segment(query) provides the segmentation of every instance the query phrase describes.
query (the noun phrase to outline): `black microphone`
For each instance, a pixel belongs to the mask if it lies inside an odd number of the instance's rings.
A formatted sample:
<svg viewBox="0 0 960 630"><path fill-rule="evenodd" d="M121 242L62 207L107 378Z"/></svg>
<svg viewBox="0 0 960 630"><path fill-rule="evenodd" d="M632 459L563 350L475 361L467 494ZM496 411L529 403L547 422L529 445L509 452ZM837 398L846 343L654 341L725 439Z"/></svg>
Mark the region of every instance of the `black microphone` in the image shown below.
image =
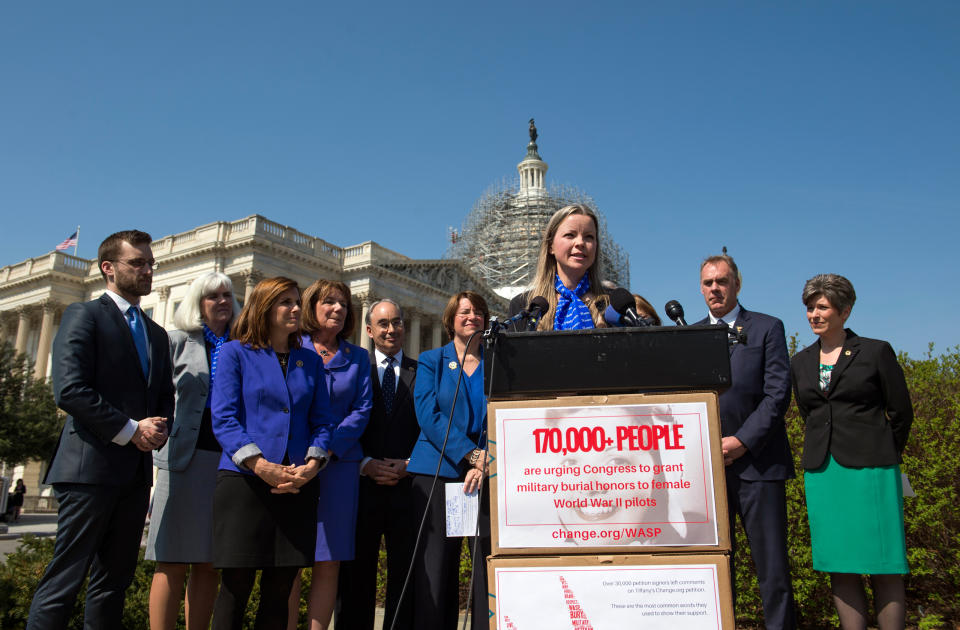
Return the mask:
<svg viewBox="0 0 960 630"><path fill-rule="evenodd" d="M627 290L621 287L612 290L610 294L610 302L615 311L619 313L626 325L635 327L642 326L641 319L636 310L636 303L633 295Z"/></svg>
<svg viewBox="0 0 960 630"><path fill-rule="evenodd" d="M549 309L549 305L546 299L541 296L537 296L532 299L527 308L523 310L511 317L501 322L492 317L490 323L490 329L486 332L494 332L498 329L505 329L528 317L528 328L531 323L534 329L540 317Z"/></svg>
<svg viewBox="0 0 960 630"><path fill-rule="evenodd" d="M534 296L525 312L528 317L527 330L531 331L536 329L539 320L549 309L549 304L544 296Z"/></svg>
<svg viewBox="0 0 960 630"><path fill-rule="evenodd" d="M684 310L681 304L675 300L671 300L665 304L664 309L667 316L676 323L677 326L686 326L688 325L684 319Z"/></svg>

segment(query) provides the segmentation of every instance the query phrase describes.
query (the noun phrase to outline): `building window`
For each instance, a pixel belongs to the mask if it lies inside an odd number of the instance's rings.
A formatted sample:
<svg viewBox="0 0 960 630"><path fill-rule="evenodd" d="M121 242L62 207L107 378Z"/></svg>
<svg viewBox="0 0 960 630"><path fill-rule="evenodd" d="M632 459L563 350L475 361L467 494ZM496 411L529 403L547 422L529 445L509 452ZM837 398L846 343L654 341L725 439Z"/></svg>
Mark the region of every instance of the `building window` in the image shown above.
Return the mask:
<svg viewBox="0 0 960 630"><path fill-rule="evenodd" d="M144 309L144 312L149 319L153 319L154 311L154 307L148 307Z"/></svg>

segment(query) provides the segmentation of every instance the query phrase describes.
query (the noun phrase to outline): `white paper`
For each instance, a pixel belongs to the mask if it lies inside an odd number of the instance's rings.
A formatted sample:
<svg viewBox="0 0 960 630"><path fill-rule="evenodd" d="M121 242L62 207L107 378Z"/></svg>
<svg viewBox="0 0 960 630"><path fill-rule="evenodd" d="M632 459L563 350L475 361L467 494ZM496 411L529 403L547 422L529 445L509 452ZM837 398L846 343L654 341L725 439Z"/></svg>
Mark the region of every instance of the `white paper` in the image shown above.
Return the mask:
<svg viewBox="0 0 960 630"><path fill-rule="evenodd" d="M447 537L475 536L477 531L479 504L479 494L477 490L468 495L463 491L463 482L445 483L446 523Z"/></svg>

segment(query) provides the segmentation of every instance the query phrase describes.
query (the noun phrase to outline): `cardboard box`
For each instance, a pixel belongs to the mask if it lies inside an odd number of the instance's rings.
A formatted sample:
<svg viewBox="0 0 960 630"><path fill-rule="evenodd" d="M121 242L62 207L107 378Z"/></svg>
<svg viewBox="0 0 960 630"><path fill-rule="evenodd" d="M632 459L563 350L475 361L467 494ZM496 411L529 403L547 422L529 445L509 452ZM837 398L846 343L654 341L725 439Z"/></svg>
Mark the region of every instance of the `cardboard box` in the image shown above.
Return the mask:
<svg viewBox="0 0 960 630"><path fill-rule="evenodd" d="M488 559L490 630L564 630L619 630L630 628L649 630L735 630L728 556L721 553L711 554L656 554L600 556L526 557L492 557Z"/></svg>
<svg viewBox="0 0 960 630"><path fill-rule="evenodd" d="M493 456L490 477L493 555L536 555L677 552L722 552L731 549L716 393L692 393L597 395L489 403L490 451Z"/></svg>

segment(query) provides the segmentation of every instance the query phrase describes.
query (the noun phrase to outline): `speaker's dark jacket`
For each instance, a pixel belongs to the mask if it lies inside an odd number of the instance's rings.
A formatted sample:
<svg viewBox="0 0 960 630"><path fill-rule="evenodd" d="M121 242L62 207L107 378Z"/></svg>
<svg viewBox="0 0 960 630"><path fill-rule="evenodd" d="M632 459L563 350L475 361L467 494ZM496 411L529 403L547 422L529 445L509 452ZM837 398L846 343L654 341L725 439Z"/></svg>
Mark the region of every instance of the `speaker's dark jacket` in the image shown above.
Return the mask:
<svg viewBox="0 0 960 630"><path fill-rule="evenodd" d="M913 418L912 405L902 369L892 348L887 342L858 336L848 328L843 348L832 372L828 389L822 392L819 386L820 340L795 355L793 359L793 385L799 410L806 422L802 463L805 469L819 469L829 452L839 464L849 467L886 466L900 463Z"/></svg>

